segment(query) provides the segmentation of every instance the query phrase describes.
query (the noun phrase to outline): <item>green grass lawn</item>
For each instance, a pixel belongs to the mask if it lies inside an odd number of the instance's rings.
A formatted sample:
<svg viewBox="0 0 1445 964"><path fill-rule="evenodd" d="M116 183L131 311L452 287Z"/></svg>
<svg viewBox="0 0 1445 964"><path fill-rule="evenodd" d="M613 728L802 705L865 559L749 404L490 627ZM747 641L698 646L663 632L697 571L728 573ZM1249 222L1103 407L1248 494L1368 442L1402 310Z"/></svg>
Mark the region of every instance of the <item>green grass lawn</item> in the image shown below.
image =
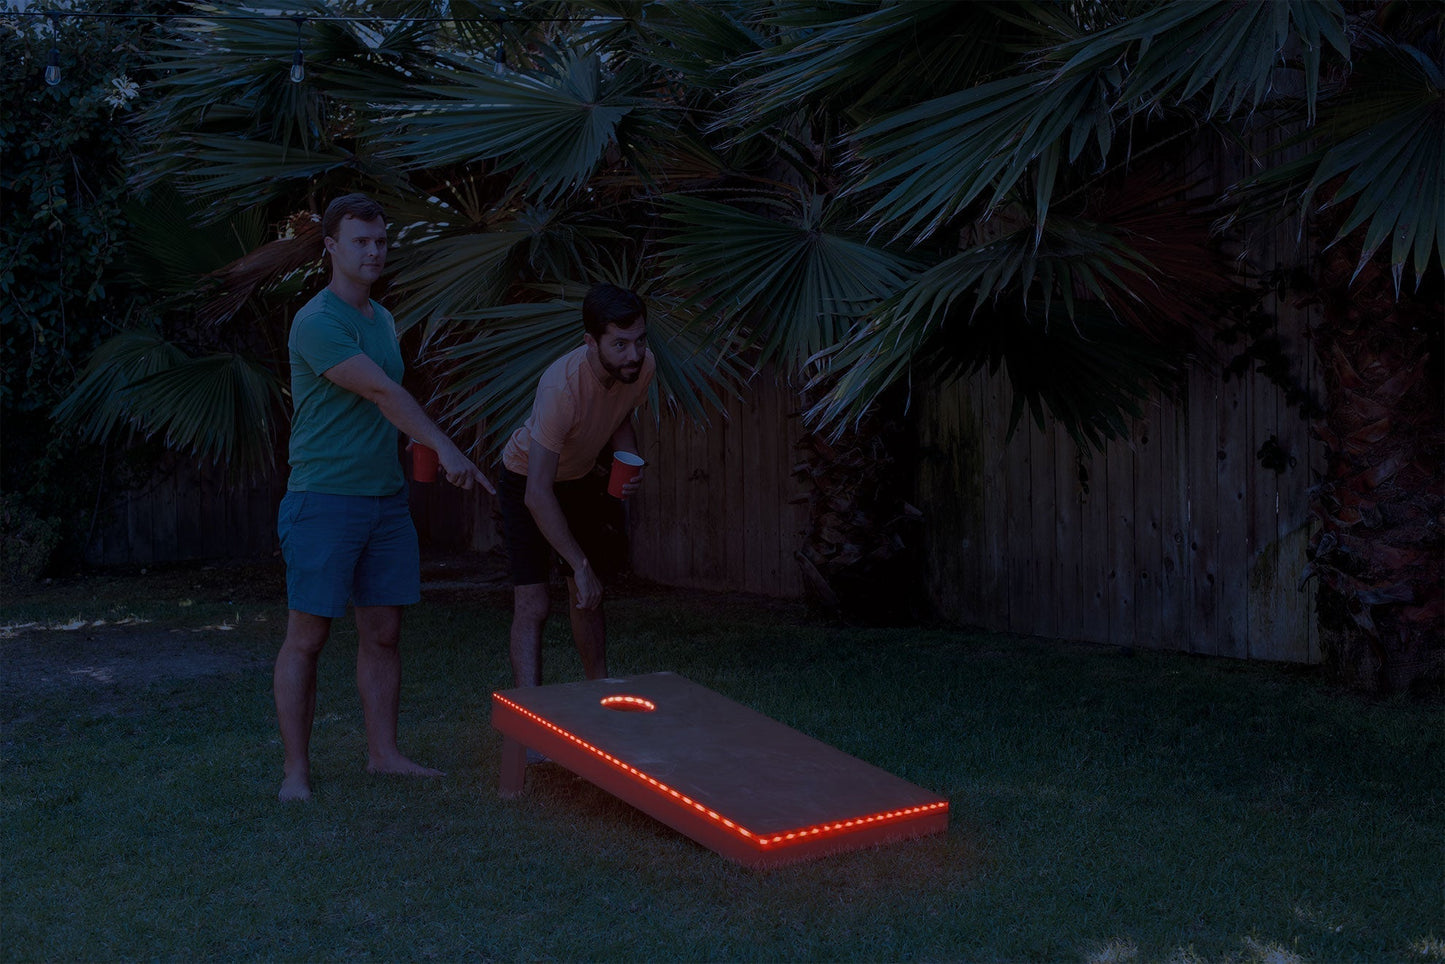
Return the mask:
<svg viewBox="0 0 1445 964"><path fill-rule="evenodd" d="M312 756L316 797L309 805L277 805L281 758L269 678L285 617L280 570L223 568L104 577L7 593L0 623L79 627L12 630L0 642L0 851L3 866L0 953L7 960L221 959L521 960L838 960L1445 961L1445 718L1439 705L1367 702L1331 689L1311 671L944 630L845 628L778 602L628 587L609 604L613 675L673 671L950 799L949 833L759 873L738 867L554 765L531 767L523 799L503 802L495 792L501 739L489 726L489 692L507 686L507 592L432 588L404 625L403 750L448 774L431 781L366 776L350 624L342 623L324 657ZM561 615L547 640L548 682L580 678Z"/></svg>

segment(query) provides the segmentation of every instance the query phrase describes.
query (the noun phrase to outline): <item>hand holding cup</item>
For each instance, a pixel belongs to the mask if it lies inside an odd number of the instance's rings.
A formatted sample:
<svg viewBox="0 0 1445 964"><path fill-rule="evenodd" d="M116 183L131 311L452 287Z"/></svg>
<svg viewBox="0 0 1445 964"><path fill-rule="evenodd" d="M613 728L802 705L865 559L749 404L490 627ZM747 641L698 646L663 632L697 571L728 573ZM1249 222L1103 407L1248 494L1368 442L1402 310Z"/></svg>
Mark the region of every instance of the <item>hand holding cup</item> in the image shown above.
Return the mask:
<svg viewBox="0 0 1445 964"><path fill-rule="evenodd" d="M646 463L642 458L634 453L617 450L614 455L607 493L615 498L622 499L635 492L639 485L642 468Z"/></svg>

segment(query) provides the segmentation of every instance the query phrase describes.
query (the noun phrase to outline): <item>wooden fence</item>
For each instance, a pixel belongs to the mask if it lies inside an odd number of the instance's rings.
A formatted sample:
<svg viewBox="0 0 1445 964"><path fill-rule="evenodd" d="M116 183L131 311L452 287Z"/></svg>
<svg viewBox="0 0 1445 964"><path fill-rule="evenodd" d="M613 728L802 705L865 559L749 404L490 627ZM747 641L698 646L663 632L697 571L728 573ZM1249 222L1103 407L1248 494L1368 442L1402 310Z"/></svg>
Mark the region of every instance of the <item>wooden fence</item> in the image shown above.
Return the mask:
<svg viewBox="0 0 1445 964"><path fill-rule="evenodd" d="M996 380L976 379L922 399L918 501L929 519L925 569L931 597L948 619L993 630L1244 658L1311 662L1319 660L1311 584L1300 590L1309 535L1308 496L1311 468L1321 455L1297 412L1282 405L1279 389L1258 373L1229 383L1199 374L1190 379L1184 399L1153 398L1127 441L1111 444L1103 455L1082 453L1059 426L1022 424L1013 439L1006 438L1009 398ZM1260 451L1284 459L1282 471L1261 464Z"/></svg>
<svg viewBox="0 0 1445 964"><path fill-rule="evenodd" d="M1081 453L1061 427L1024 422L1007 438L1009 395L1002 381L981 377L918 396L915 413L919 457L912 500L925 514L924 579L936 608L948 621L998 631L1255 659L1318 661L1312 589L1299 590L1309 532L1307 490L1322 453L1297 410L1284 404L1282 389L1257 372L1227 381L1202 369L1193 374L1181 399L1153 398L1127 441L1112 443L1104 454ZM627 505L633 566L639 576L668 585L796 598L804 591L795 555L808 523L805 488L792 471L802 430L797 394L776 378L765 377L708 424L673 416L643 417L640 434L649 466L645 488ZM275 558L275 510L284 489L284 480L227 490L219 476L174 460L144 488L105 501L87 554L90 563L109 565L220 558ZM412 506L424 546L449 551L489 551L498 545L492 498L443 486L413 485ZM1306 311L1280 305L1278 333L1290 357L1308 359ZM1261 451L1283 459L1274 469L1262 463ZM1314 370L1309 365L1298 377L1310 384Z"/></svg>
<svg viewBox="0 0 1445 964"><path fill-rule="evenodd" d="M639 495L627 501L633 569L638 575L664 584L713 590L734 590L794 599L802 594L802 576L793 554L800 548L808 520L805 489L791 471L799 456L796 444L803 433L796 394L770 372L756 378L745 399L730 401L725 414L705 424L668 413L659 418L644 417L640 429L641 448L649 464L645 483Z"/></svg>
<svg viewBox="0 0 1445 964"><path fill-rule="evenodd" d="M277 510L285 491L286 468L283 464L273 477L237 485L226 479L223 472L215 467L199 466L177 456L166 456L146 483L132 489L102 488L85 551L86 563L97 566L144 565L182 561L280 559L276 525ZM448 485L410 484L412 514L425 548L440 551L489 551L500 543L494 519L492 501L483 491L463 492Z"/></svg>
<svg viewBox="0 0 1445 964"><path fill-rule="evenodd" d="M271 557L276 551L276 511L284 491L284 476L232 486L218 468L198 466L186 458L170 455L163 458L149 478L134 488L117 488L113 479L106 479L98 493L93 517L86 523L90 534L84 553L86 562L96 566L149 565L169 562L227 559L255 560Z"/></svg>

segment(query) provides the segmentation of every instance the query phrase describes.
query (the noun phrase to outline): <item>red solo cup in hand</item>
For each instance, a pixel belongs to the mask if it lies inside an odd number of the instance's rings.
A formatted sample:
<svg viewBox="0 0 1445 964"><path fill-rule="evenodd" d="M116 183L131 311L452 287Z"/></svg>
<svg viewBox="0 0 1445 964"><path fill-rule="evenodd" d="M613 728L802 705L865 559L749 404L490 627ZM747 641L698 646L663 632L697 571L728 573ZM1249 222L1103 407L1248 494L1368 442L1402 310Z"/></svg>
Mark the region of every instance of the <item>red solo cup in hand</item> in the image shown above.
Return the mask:
<svg viewBox="0 0 1445 964"><path fill-rule="evenodd" d="M415 482L436 482L439 464L439 454L433 449L418 442L413 441L411 445L412 463L412 477Z"/></svg>
<svg viewBox="0 0 1445 964"><path fill-rule="evenodd" d="M623 487L638 476L645 462L640 456L627 452L617 451L614 455L607 493L615 498L623 499Z"/></svg>

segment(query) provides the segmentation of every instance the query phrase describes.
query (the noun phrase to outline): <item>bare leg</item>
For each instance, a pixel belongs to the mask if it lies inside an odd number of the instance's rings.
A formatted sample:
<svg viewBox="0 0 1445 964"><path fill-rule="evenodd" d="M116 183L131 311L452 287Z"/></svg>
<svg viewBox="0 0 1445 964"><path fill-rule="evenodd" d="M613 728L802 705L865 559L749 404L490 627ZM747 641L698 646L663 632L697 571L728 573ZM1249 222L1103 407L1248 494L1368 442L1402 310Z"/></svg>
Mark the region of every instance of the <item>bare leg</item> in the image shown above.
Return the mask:
<svg viewBox="0 0 1445 964"><path fill-rule="evenodd" d="M273 675L273 689L284 753L283 780L278 796L281 801L302 801L311 799L309 771L309 743L315 711L318 659L329 634L331 622L329 618L289 609L286 635L277 658Z"/></svg>
<svg viewBox="0 0 1445 964"><path fill-rule="evenodd" d="M549 591L546 583L516 586L514 590L514 613L510 633L510 652L515 685L519 687L540 685L542 635L549 608Z"/></svg>
<svg viewBox="0 0 1445 964"><path fill-rule="evenodd" d="M574 640L578 650L585 676L589 681L607 677L606 654L605 621L601 602L593 609L582 609L577 606L577 588L574 580L568 577L569 612Z"/></svg>
<svg viewBox="0 0 1445 964"><path fill-rule="evenodd" d="M401 607L395 606L355 607L358 635L357 682L362 704L368 747L368 772L428 776L443 776L441 771L419 765L402 755L397 746L397 733L401 671L399 647Z"/></svg>

